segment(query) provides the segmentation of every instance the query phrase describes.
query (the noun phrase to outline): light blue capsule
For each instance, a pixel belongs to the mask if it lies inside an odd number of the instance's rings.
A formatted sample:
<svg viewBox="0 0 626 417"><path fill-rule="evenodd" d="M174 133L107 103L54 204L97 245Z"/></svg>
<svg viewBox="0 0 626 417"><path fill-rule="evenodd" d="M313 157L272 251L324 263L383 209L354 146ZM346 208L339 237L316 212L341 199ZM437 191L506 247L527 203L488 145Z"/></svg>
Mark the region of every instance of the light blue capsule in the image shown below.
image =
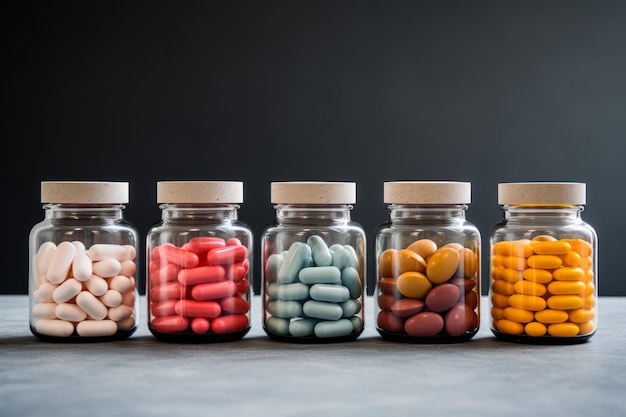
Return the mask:
<svg viewBox="0 0 626 417"><path fill-rule="evenodd" d="M322 238L318 235L312 235L307 239L307 243L311 248L312 259L315 266L328 266L332 265L332 255L326 244Z"/></svg>
<svg viewBox="0 0 626 417"><path fill-rule="evenodd" d="M268 294L272 299L277 300L291 301L304 300L309 298L309 286L303 283L295 282L296 283L284 284L270 284L268 287Z"/></svg>
<svg viewBox="0 0 626 417"><path fill-rule="evenodd" d="M271 333L281 335L289 335L289 321L290 320L276 317L268 317L265 322L265 326Z"/></svg>
<svg viewBox="0 0 626 417"><path fill-rule="evenodd" d="M353 326L353 328L355 332L359 332L363 329L364 323L362 319L358 316L354 316L349 319L351 322Z"/></svg>
<svg viewBox="0 0 626 417"><path fill-rule="evenodd" d="M310 287L309 293L312 299L320 301L324 301L328 302L339 303L346 301L350 296L349 289L341 285L321 284L315 284Z"/></svg>
<svg viewBox="0 0 626 417"><path fill-rule="evenodd" d="M344 268L341 272L341 277L342 285L349 289L351 299L352 298L357 298L361 297L362 293L362 287L360 277L358 271L354 268L349 266Z"/></svg>
<svg viewBox="0 0 626 417"><path fill-rule="evenodd" d="M266 282L276 282L279 269L283 262L283 255L275 253L269 256L266 261L264 270L264 274Z"/></svg>
<svg viewBox="0 0 626 417"><path fill-rule="evenodd" d="M358 269L359 262L359 258L356 252L355 248L350 245L343 245L343 248L350 253L350 259L348 263L348 266L350 266L356 269Z"/></svg>
<svg viewBox="0 0 626 417"><path fill-rule="evenodd" d="M309 246L302 242L293 242L284 258L277 275L277 281L281 283L290 283L295 281L301 268L302 268L306 261L311 255L311 250Z"/></svg>
<svg viewBox="0 0 626 417"><path fill-rule="evenodd" d="M272 301L267 304L267 312L275 317L288 319L301 316L303 311L301 303L296 301L289 301L275 300L277 301Z"/></svg>
<svg viewBox="0 0 626 417"><path fill-rule="evenodd" d="M316 336L321 338L338 337L350 335L354 330L353 324L350 320L346 319L341 319L336 321L326 321L320 322L315 325L314 332Z"/></svg>
<svg viewBox="0 0 626 417"><path fill-rule="evenodd" d="M343 309L338 304L319 301L314 300L306 301L302 307L302 311L309 317L313 318L317 318L325 320L337 320L341 318L343 314Z"/></svg>
<svg viewBox="0 0 626 417"><path fill-rule="evenodd" d="M340 269L341 269L352 264L352 256L349 250L345 249L342 245L333 252L332 251L333 259L332 265Z"/></svg>
<svg viewBox="0 0 626 417"><path fill-rule="evenodd" d="M349 318L360 312L361 308L361 303L358 301L354 299L351 298L339 304L342 308L343 312L342 318Z"/></svg>
<svg viewBox="0 0 626 417"><path fill-rule="evenodd" d="M311 336L314 335L314 326L320 321L316 319L307 318L301 319L292 320L289 325L289 332L292 336L301 337Z"/></svg>
<svg viewBox="0 0 626 417"><path fill-rule="evenodd" d="M333 266L325 266L321 267L313 267L303 268L298 274L298 278L302 283L309 284L316 284L320 283L333 284L341 284L341 271L337 268Z"/></svg>

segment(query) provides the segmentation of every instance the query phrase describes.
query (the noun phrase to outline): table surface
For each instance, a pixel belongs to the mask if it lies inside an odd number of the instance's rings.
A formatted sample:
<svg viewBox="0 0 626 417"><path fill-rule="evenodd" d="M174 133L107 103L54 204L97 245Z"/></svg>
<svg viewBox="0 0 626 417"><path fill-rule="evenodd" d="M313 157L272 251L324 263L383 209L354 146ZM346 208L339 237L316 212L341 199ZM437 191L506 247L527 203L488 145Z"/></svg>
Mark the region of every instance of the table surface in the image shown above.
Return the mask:
<svg viewBox="0 0 626 417"><path fill-rule="evenodd" d="M169 416L347 416L426 416L430 415L505 416L626 416L626 321L621 319L626 307L626 297L601 297L598 301L598 331L586 343L571 345L531 345L506 342L495 338L489 328L487 315L482 313L480 330L470 341L452 344L408 344L382 340L373 325L373 298L366 298L366 321L364 333L356 341L327 344L295 344L275 341L266 336L261 327L260 296L252 298L252 329L242 340L222 343L188 344L161 342L154 338L143 322L130 338L122 341L95 343L51 343L38 340L30 332L28 324L28 297L24 295L0 295L0 416ZM140 297L140 311L145 311L145 297ZM480 304L485 307L488 301L484 296Z"/></svg>

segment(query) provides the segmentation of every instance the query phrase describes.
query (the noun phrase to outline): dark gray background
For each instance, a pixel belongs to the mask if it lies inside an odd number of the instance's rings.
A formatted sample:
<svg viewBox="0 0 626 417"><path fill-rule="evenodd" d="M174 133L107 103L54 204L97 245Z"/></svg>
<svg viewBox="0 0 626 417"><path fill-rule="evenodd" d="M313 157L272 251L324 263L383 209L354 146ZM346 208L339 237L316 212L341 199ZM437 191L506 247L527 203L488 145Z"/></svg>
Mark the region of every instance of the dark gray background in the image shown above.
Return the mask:
<svg viewBox="0 0 626 417"><path fill-rule="evenodd" d="M599 295L626 295L623 260L626 216L624 145L626 137L626 1L387 1L131 2L20 2L2 13L2 128L4 167L2 216L4 273L0 281L1 293L28 293L28 231L44 217L39 198L41 180L119 180L131 182L131 200L124 214L140 230L142 252L147 229L161 217L155 200L157 180L242 180L246 186L240 216L255 232L255 289L259 290L259 240L264 226L275 214L270 202L270 181L327 180L356 181L358 199L351 216L368 232L368 282L372 282L374 228L388 216L382 200L384 180L456 180L473 182L473 200L466 217L480 229L485 249L489 230L502 216L497 204L497 183L513 181L578 181L587 183L587 205L582 217L596 229L599 237ZM483 294L489 273L483 258Z"/></svg>

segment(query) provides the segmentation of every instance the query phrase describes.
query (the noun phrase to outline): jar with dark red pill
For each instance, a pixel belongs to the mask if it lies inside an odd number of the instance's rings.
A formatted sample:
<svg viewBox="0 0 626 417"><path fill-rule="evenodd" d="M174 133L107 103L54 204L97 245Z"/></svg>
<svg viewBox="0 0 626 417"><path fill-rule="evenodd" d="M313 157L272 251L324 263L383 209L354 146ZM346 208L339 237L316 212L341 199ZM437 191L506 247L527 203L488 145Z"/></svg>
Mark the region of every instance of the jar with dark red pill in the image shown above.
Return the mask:
<svg viewBox="0 0 626 417"><path fill-rule="evenodd" d="M377 227L375 234L376 263L375 316L376 330L386 340L414 343L444 343L469 341L479 330L480 277L480 253L481 237L477 228L465 219L465 212L471 200L471 183L444 181L438 182L398 181L384 183L384 202L388 204L389 218Z"/></svg>
<svg viewBox="0 0 626 417"><path fill-rule="evenodd" d="M161 220L149 229L146 239L146 288L148 312L148 328L157 339L174 342L216 342L238 340L245 336L250 330L251 291L250 287L253 237L250 227L238 218L239 204L243 202L243 183L236 181L165 181L157 183L157 198L162 215Z"/></svg>

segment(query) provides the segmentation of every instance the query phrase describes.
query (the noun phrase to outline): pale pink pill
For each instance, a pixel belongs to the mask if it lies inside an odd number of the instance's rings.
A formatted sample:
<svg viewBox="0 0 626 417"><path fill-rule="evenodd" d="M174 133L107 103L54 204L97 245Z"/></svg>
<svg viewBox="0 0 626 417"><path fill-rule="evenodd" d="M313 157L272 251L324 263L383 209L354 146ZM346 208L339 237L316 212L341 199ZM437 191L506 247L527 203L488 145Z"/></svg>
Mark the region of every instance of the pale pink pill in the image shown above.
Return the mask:
<svg viewBox="0 0 626 417"><path fill-rule="evenodd" d="M101 277L105 278L109 278L118 275L121 270L121 263L116 259L111 258L98 261L93 263L93 273Z"/></svg>
<svg viewBox="0 0 626 417"><path fill-rule="evenodd" d="M62 320L54 319L38 319L35 324L35 328L38 333L45 335L59 337L68 337L72 335L74 331L74 326L71 322Z"/></svg>
<svg viewBox="0 0 626 417"><path fill-rule="evenodd" d="M79 336L87 337L110 336L115 334L118 329L117 325L114 321L110 320L85 320L77 324L76 329Z"/></svg>
<svg viewBox="0 0 626 417"><path fill-rule="evenodd" d="M91 317L97 320L102 320L107 316L108 312L108 308L89 291L81 291L76 297L76 304Z"/></svg>
<svg viewBox="0 0 626 417"><path fill-rule="evenodd" d="M83 242L79 241L72 241L71 243L74 245L77 250L77 252L83 251L87 250L86 249Z"/></svg>
<svg viewBox="0 0 626 417"><path fill-rule="evenodd" d="M49 282L43 282L33 293L33 297L35 301L40 302L52 302L53 300L52 295L54 291L58 286Z"/></svg>
<svg viewBox="0 0 626 417"><path fill-rule="evenodd" d="M117 322L125 319L129 317L133 314L133 309L130 307L122 304L116 307L110 308L108 311L108 315L109 319Z"/></svg>
<svg viewBox="0 0 626 417"><path fill-rule="evenodd" d="M119 291L115 290L108 290L106 293L99 298L102 303L108 307L115 307L119 306L122 302L122 295Z"/></svg>
<svg viewBox="0 0 626 417"><path fill-rule="evenodd" d="M85 281L91 278L93 272L92 267L92 262L86 252L81 251L76 253L72 265L72 273L75 279L79 281Z"/></svg>
<svg viewBox="0 0 626 417"><path fill-rule="evenodd" d="M126 306L134 307L136 299L136 296L134 291L129 291L122 294L122 300L121 304L128 305Z"/></svg>
<svg viewBox="0 0 626 417"><path fill-rule="evenodd" d="M120 245L112 244L94 244L89 248L88 253L90 258L94 261L100 261L111 258L115 259L119 261L123 260L128 259L128 251L126 247Z"/></svg>
<svg viewBox="0 0 626 417"><path fill-rule="evenodd" d="M109 281L109 288L117 291L121 293L124 293L131 289L131 282L129 278L125 276L121 275L117 275Z"/></svg>
<svg viewBox="0 0 626 417"><path fill-rule="evenodd" d="M108 282L103 278L97 275L93 275L90 279L84 282L85 287L95 296L102 296L108 291L109 287Z"/></svg>
<svg viewBox="0 0 626 417"><path fill-rule="evenodd" d="M128 277L133 276L135 273L137 268L135 262L132 260L126 260L121 262L121 266L120 275L124 275Z"/></svg>
<svg viewBox="0 0 626 417"><path fill-rule="evenodd" d="M57 246L52 242L44 242L40 247L36 255L37 270L40 275L46 275L47 271L52 258L57 248Z"/></svg>
<svg viewBox="0 0 626 417"><path fill-rule="evenodd" d="M118 329L121 331L129 330L135 326L135 320L133 316L127 318L117 322Z"/></svg>
<svg viewBox="0 0 626 417"><path fill-rule="evenodd" d="M55 284L59 284L65 280L69 273L76 251L76 247L70 242L62 242L58 245L56 250L50 261L46 274L49 281Z"/></svg>
<svg viewBox="0 0 626 417"><path fill-rule="evenodd" d="M56 315L59 319L74 322L78 322L86 319L87 315L80 307L75 304L71 303L62 303L57 305L55 312Z"/></svg>
<svg viewBox="0 0 626 417"><path fill-rule="evenodd" d="M124 245L125 251L125 255L123 259L120 259L120 261L129 260L134 260L136 256L136 249L134 246L130 245Z"/></svg>
<svg viewBox="0 0 626 417"><path fill-rule="evenodd" d="M74 278L69 278L55 289L52 294L53 300L57 303L63 303L71 299L81 292L82 288L82 284Z"/></svg>
<svg viewBox="0 0 626 417"><path fill-rule="evenodd" d="M56 313L56 307L59 305L55 303L46 302L44 303L38 303L33 306L32 311L34 317L41 319L52 319L57 318Z"/></svg>

